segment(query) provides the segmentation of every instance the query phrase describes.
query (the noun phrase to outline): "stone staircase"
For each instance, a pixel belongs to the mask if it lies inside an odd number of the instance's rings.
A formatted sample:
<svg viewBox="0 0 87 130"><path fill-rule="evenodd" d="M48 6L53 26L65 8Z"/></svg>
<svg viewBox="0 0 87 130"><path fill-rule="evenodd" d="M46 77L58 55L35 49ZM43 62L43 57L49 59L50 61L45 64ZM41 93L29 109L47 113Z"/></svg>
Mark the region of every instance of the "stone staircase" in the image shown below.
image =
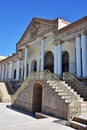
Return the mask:
<svg viewBox="0 0 87 130"><path fill-rule="evenodd" d="M63 80L67 82L66 83L70 86L71 86L72 90L73 88L75 92L76 90L77 94L79 94L86 102L87 100L87 86L82 82L81 82L75 78L75 77L70 74L66 72L64 72L63 75Z"/></svg>
<svg viewBox="0 0 87 130"><path fill-rule="evenodd" d="M5 81L5 84L9 95L13 95L15 92L10 82L11 81Z"/></svg>
<svg viewBox="0 0 87 130"><path fill-rule="evenodd" d="M84 100L77 94L78 93L73 90L75 89L70 88L72 87L68 85L65 81L60 81L54 74L53 75L50 71L46 70L42 72L34 72L30 74L26 80L22 83L20 87L17 91L12 98L12 103L13 107L14 105L18 107L19 104L19 107L22 107L26 109L27 110L28 106L24 105L23 107L23 105L26 99L25 100L26 95L26 91L29 91L31 90L28 90L29 86L29 84L30 84L30 88L32 83L30 82L35 82L39 81L40 82L44 82L44 84L48 87L50 88L48 90L55 92L55 96L56 95L59 97L57 101L57 103L59 103L60 106L63 106L61 105L60 104L63 103L66 105L62 108L61 107L60 110L62 109L63 110L63 113L61 112L62 115L66 114L66 117L68 121L68 125L69 124L73 117L79 114L80 114L81 110L81 102ZM67 113L64 113L64 109L67 109ZM26 108L24 107L26 106ZM24 102L23 101L24 99ZM67 108L64 108L65 107ZM56 111L55 112L56 114ZM58 112L57 113L58 115Z"/></svg>
<svg viewBox="0 0 87 130"><path fill-rule="evenodd" d="M63 76L63 80L66 81L67 84L71 86L72 89L80 95L83 99L84 100L86 101L81 101L81 114L79 116L75 116L71 122L70 120L70 126L78 130L87 130L87 88L86 84L83 84L83 83L79 81L74 77L70 74L66 72L66 74L64 71Z"/></svg>
<svg viewBox="0 0 87 130"><path fill-rule="evenodd" d="M11 102L11 97L8 93L6 86L4 82L0 82L0 101L3 102Z"/></svg>

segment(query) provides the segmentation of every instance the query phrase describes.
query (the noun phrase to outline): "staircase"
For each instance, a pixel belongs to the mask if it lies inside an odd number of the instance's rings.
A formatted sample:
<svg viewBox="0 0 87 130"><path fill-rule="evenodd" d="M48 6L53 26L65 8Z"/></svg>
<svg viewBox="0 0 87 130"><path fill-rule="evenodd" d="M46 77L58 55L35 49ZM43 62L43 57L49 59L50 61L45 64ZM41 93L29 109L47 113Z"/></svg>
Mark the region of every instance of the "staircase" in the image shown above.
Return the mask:
<svg viewBox="0 0 87 130"><path fill-rule="evenodd" d="M11 102L11 97L8 93L6 86L4 82L0 82L0 101L3 102Z"/></svg>
<svg viewBox="0 0 87 130"><path fill-rule="evenodd" d="M73 90L74 88L74 92L75 90L86 102L87 100L87 86L78 80L73 76L67 72L64 72L63 75L63 80L67 82L65 83L68 83L69 87L70 85Z"/></svg>
<svg viewBox="0 0 87 130"><path fill-rule="evenodd" d="M38 80L42 82L44 81L47 85L48 84L47 86L51 88L51 91L52 89L59 98L60 96L60 103L61 101L65 104L66 104L67 111L67 115L68 125L70 122L75 116L80 114L81 112L81 101L83 101L83 99L78 95L77 94L74 90L75 89L70 88L72 87L68 85L65 81L61 81L52 73L48 70L46 70L42 72L34 72L30 74L26 80L22 83L20 87L17 91L12 97L12 104L14 104L18 98L18 102L19 101L18 97L24 97L24 95L21 95L29 85L31 81L36 81ZM63 110L64 112L64 108L60 108Z"/></svg>
<svg viewBox="0 0 87 130"><path fill-rule="evenodd" d="M81 82L76 79L75 77L70 74L66 72L64 72L63 75L63 80L66 81L67 84L70 85L73 90L74 88L74 91L78 93L85 101L81 101L81 114L79 116L75 116L71 122L70 120L70 126L78 130L87 130L87 86Z"/></svg>
<svg viewBox="0 0 87 130"><path fill-rule="evenodd" d="M15 92L10 82L11 81L5 81L5 84L9 95L13 95Z"/></svg>

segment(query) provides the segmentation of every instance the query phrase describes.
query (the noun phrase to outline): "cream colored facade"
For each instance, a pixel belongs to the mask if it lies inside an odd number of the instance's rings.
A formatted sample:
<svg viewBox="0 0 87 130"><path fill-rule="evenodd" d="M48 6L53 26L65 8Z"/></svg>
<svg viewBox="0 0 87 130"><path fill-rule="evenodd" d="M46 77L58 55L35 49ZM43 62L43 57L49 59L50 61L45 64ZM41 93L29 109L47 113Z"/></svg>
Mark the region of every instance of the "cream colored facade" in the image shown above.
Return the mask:
<svg viewBox="0 0 87 130"><path fill-rule="evenodd" d="M16 54L14 54L1 61L0 62L0 79L1 81L10 80L16 81L21 80L25 80L29 74L30 73L34 71L43 71L44 69L48 69L52 71L56 76L61 76L62 72L66 71L70 73L79 78L82 78L87 77L87 33L86 35L87 29L87 16L86 16L70 24L70 23L60 18L58 18L55 20L48 20L36 18L33 18L31 22L27 28L19 41L16 45Z"/></svg>

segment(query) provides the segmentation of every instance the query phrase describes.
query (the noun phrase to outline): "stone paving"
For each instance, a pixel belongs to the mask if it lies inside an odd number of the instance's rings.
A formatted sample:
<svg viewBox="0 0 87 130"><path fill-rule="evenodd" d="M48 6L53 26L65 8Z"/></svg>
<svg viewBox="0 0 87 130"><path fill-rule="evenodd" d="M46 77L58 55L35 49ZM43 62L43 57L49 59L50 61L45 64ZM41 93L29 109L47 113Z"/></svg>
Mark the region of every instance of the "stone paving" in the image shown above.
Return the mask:
<svg viewBox="0 0 87 130"><path fill-rule="evenodd" d="M41 119L37 119L33 117L34 116L29 113L21 113L24 111L15 111L19 109L14 110L9 107L7 107L7 105L10 106L10 104L2 103L0 103L0 130L76 130L67 126L63 126L65 125L62 123L61 124L61 120L57 118L50 117Z"/></svg>

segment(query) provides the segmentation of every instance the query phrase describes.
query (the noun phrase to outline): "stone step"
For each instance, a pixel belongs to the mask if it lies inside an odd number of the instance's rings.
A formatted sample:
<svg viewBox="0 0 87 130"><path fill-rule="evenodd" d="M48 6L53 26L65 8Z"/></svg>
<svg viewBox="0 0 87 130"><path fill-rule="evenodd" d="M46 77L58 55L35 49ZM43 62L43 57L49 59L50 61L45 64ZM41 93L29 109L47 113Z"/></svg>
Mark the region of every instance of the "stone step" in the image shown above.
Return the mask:
<svg viewBox="0 0 87 130"><path fill-rule="evenodd" d="M87 125L87 117L85 119L85 116L87 116L87 113L86 115L82 115L80 116L74 117L74 119L73 120L77 122L82 123Z"/></svg>
<svg viewBox="0 0 87 130"><path fill-rule="evenodd" d="M87 130L87 125L85 124L80 123L76 121L71 121L70 124L70 126L78 130Z"/></svg>

